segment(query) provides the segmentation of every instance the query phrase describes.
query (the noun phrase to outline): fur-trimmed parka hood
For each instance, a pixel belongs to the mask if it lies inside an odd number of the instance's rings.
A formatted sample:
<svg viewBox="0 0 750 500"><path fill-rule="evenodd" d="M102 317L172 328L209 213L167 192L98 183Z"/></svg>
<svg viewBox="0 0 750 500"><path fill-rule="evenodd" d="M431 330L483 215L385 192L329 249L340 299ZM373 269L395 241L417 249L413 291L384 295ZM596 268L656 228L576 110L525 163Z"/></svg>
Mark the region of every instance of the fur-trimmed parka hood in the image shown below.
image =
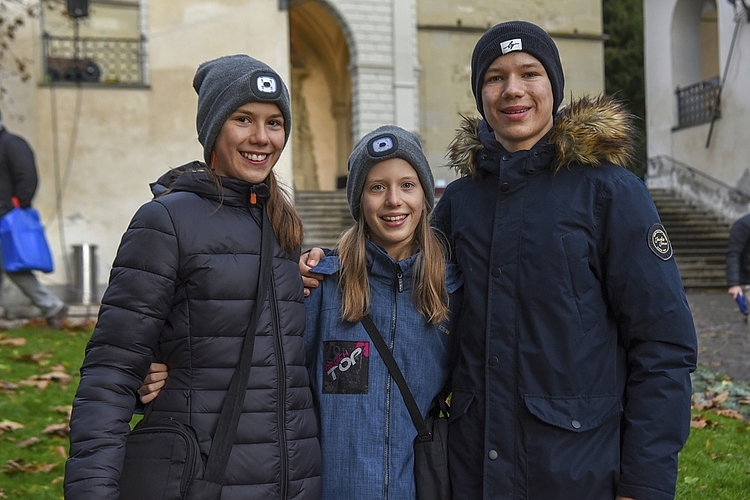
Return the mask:
<svg viewBox="0 0 750 500"><path fill-rule="evenodd" d="M600 96L596 97L584 96L573 102L558 113L553 127L548 137L548 143L554 145L558 151L552 169L557 170L572 164L578 164L596 166L606 161L625 167L634 159L636 130L634 126L635 117L621 101L609 96ZM476 175L478 167L475 158L485 147L480 140L480 126L482 119L478 117L464 117L449 148L447 155L449 167L454 169L462 176Z"/></svg>

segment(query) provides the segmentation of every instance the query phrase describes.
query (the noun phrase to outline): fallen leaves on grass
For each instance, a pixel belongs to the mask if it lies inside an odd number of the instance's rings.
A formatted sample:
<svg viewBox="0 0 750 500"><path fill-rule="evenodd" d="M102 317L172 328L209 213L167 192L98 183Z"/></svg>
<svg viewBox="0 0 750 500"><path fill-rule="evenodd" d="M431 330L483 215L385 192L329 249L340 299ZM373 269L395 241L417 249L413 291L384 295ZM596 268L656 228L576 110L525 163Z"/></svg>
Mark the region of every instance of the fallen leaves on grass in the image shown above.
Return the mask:
<svg viewBox="0 0 750 500"><path fill-rule="evenodd" d="M52 424L43 429L43 434L50 434L59 436L64 437L68 437L70 432L70 427L66 424Z"/></svg>
<svg viewBox="0 0 750 500"><path fill-rule="evenodd" d="M72 376L64 372L64 367L61 365L57 365L51 368L52 372L40 375L35 375L25 380L19 382L20 385L37 387L38 389L43 390L47 388L51 382L57 382L63 390L72 380Z"/></svg>
<svg viewBox="0 0 750 500"><path fill-rule="evenodd" d="M17 422L6 420L2 420L4 421L0 421L0 434L3 434L5 432L12 432L16 430L24 428L24 425Z"/></svg>
<svg viewBox="0 0 750 500"><path fill-rule="evenodd" d="M33 446L33 445L38 443L42 440L36 437L32 437L20 442L15 445L18 448L27 448Z"/></svg>
<svg viewBox="0 0 750 500"><path fill-rule="evenodd" d="M48 473L55 469L59 464L52 464L44 463L38 464L34 462L27 462L23 459L16 459L14 460L9 460L3 468L2 471L7 474L26 473Z"/></svg>
<svg viewBox="0 0 750 500"><path fill-rule="evenodd" d="M22 338L6 338L3 334L0 339L0 346L5 346L20 347L26 345L28 339Z"/></svg>

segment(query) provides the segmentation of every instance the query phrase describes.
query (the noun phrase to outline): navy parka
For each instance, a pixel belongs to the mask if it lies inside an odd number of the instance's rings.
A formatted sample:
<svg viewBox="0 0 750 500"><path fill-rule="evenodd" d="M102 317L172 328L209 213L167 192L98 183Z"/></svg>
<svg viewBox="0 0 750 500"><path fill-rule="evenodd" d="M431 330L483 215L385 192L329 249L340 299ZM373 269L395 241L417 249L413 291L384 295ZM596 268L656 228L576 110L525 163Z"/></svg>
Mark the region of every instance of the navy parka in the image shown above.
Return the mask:
<svg viewBox="0 0 750 500"><path fill-rule="evenodd" d="M482 121L474 145L472 174L450 183L435 210L435 225L448 236L457 262L465 277L463 305L458 319L459 359L454 371L450 429L451 471L455 500L498 499L612 499L619 494L645 500L673 499L677 456L689 431L691 386L689 376L696 363L695 331L669 241L644 183L628 171L602 158L596 166L573 161L556 170L560 152L548 136L529 151L506 152ZM577 137L578 141L596 141L597 137Z"/></svg>

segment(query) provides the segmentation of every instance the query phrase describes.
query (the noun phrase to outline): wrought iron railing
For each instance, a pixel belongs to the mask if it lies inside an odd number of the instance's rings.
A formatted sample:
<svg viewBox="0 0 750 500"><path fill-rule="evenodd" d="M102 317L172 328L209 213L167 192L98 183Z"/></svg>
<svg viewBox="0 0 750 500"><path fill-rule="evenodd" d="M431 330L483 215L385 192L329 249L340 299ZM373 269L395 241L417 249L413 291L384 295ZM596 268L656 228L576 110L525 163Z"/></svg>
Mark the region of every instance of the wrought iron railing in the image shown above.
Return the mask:
<svg viewBox="0 0 750 500"><path fill-rule="evenodd" d="M649 188L665 188L680 193L685 198L699 201L709 206L729 220L734 220L750 211L750 193L736 187L731 186L697 169L666 155L660 155L648 159L647 180Z"/></svg>
<svg viewBox="0 0 750 500"><path fill-rule="evenodd" d="M145 39L107 38L93 38L55 37L45 34L43 38L43 50L44 72L49 82L71 82L117 84L122 85L145 85Z"/></svg>
<svg viewBox="0 0 750 500"><path fill-rule="evenodd" d="M718 100L720 89L719 77L704 81L685 87L678 87L676 91L678 115L678 127L684 127L709 122L715 117L720 117L720 108Z"/></svg>

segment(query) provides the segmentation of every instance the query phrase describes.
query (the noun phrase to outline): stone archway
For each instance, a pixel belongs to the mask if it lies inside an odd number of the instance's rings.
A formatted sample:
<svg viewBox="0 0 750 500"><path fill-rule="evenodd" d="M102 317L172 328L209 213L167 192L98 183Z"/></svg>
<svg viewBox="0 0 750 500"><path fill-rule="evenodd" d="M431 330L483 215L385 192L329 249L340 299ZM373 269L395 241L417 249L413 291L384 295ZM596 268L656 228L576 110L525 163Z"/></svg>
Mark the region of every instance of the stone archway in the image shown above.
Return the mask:
<svg viewBox="0 0 750 500"><path fill-rule="evenodd" d="M292 66L291 85L293 114L294 160L293 168L295 189L299 191L308 190L332 190L343 187L347 171L346 161L352 146L351 137L351 77L349 72L350 54L346 38L338 22L322 4L316 1L292 2L289 12L291 59Z"/></svg>

